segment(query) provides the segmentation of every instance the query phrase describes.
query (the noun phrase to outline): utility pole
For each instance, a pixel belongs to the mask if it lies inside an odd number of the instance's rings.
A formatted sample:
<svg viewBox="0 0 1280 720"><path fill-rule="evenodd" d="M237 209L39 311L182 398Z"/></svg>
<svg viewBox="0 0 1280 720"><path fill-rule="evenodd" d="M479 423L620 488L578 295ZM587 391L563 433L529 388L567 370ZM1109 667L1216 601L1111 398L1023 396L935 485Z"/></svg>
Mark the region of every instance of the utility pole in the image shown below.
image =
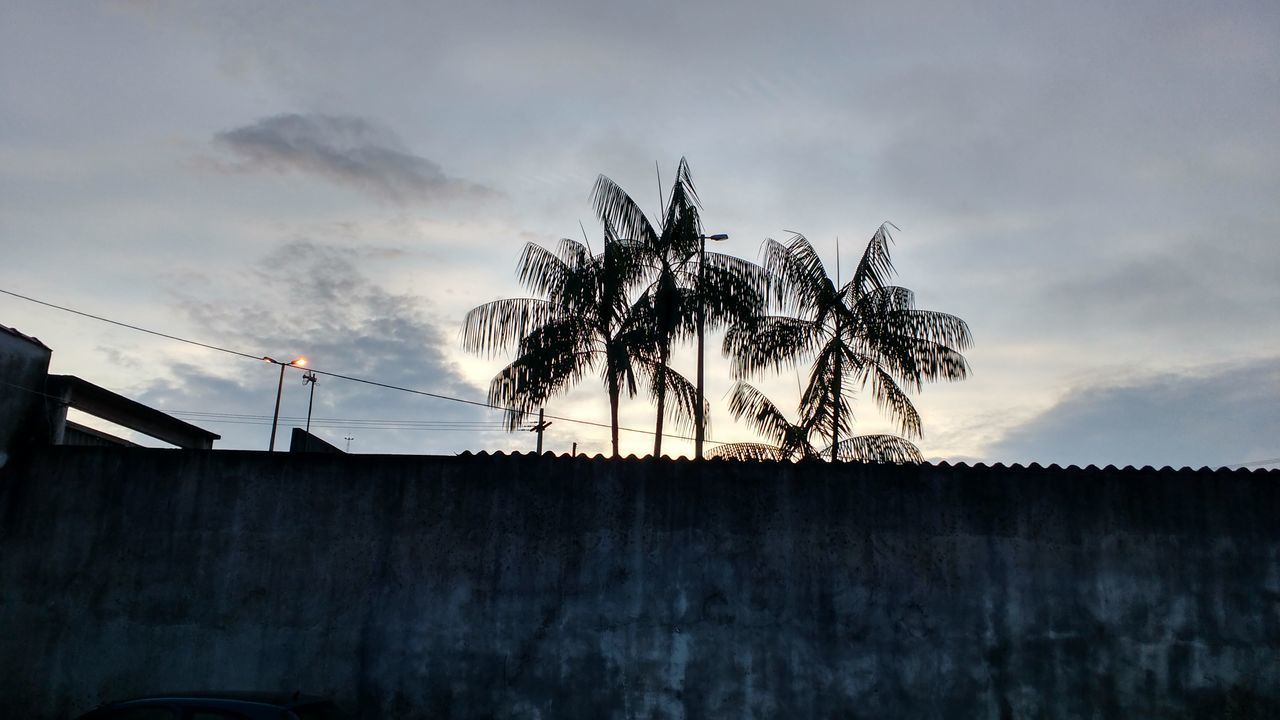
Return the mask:
<svg viewBox="0 0 1280 720"><path fill-rule="evenodd" d="M528 430L537 433L537 454L541 455L543 451L543 434L546 428L553 423L544 421L544 409L540 408L539 413L538 422Z"/></svg>
<svg viewBox="0 0 1280 720"><path fill-rule="evenodd" d="M344 438L346 442L346 452L349 453L350 449L351 441L355 439L354 437L350 436L345 436Z"/></svg>
<svg viewBox="0 0 1280 720"><path fill-rule="evenodd" d="M306 426L306 431L309 436L310 426L315 387L318 379L313 371L307 371L303 376L303 383L311 385Z"/></svg>

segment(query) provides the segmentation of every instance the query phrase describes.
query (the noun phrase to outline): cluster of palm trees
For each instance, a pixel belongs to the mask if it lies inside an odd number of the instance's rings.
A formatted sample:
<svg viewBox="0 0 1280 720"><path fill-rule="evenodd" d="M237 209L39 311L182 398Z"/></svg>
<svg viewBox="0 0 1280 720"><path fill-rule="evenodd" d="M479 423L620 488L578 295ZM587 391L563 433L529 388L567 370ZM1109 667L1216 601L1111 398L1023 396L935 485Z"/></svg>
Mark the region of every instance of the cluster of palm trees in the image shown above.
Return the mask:
<svg viewBox="0 0 1280 720"><path fill-rule="evenodd" d="M726 330L723 347L739 379L731 394L729 411L761 433L767 442L718 445L710 454L727 457L787 460L818 458L883 462L918 462L921 454L908 439L892 435L853 436L850 403L854 389L866 388L907 438L921 436L921 420L908 395L930 380L963 380L969 370L962 353L972 342L966 323L955 316L915 308L911 291L891 284L890 224L876 230L847 284L831 278L808 239L796 233L787 244L766 240L762 265L706 250L706 237L701 220L701 208L686 160L681 160L662 216L655 225L626 192L606 176L599 177L590 196L604 233L599 253L586 241L562 240L555 252L529 242L518 261L519 279L534 296L493 301L470 310L463 323L461 342L465 350L494 356L514 352L515 358L490 383L488 402L507 409L506 426L513 431L550 399L596 372L602 377L609 399L613 455L619 455L618 409L621 397L646 392L656 404L653 455L661 456L664 432L693 430L696 458L702 458L709 419L704 390L704 338L707 331ZM805 362L811 363L795 424L746 379ZM697 366L693 383L671 366L672 348L689 340L696 342Z"/></svg>

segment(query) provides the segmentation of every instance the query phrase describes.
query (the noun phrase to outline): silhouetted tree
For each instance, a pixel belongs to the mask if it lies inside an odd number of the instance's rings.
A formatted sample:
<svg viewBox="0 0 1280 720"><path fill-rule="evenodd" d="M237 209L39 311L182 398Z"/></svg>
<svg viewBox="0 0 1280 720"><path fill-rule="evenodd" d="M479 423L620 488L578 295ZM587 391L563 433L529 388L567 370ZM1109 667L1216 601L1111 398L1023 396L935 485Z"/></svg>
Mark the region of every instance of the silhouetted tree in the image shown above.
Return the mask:
<svg viewBox="0 0 1280 720"><path fill-rule="evenodd" d="M701 312L704 328L713 330L761 313L768 279L761 266L721 253L704 253L699 202L686 159L681 158L661 222L656 228L636 202L619 186L603 174L597 180L591 197L598 216L604 224L615 227L637 253L635 260L644 267L645 293L652 308L653 336L657 353L657 373L654 393L657 405L654 456L661 456L666 408L667 371L673 342L695 337L700 370L705 352L698 319ZM697 439L705 435L706 417L702 372L698 373L696 390L703 412L694 409L694 429ZM677 423L684 415L673 416Z"/></svg>
<svg viewBox="0 0 1280 720"><path fill-rule="evenodd" d="M964 379L969 369L961 352L972 343L966 322L949 314L916 309L912 291L888 284L894 272L889 253L890 236L887 223L875 231L849 281L841 286L831 279L812 245L798 233L786 244L766 240L764 265L772 279L771 298L785 314L758 317L734 324L726 335L724 349L734 360L735 371L742 376L798 363L805 358L814 359L801 400L802 416L831 414L827 427L832 461L838 459L841 432L847 427L847 390L869 385L878 404L909 438L921 436L921 419L905 390L920 390L924 381Z"/></svg>
<svg viewBox="0 0 1280 720"><path fill-rule="evenodd" d="M618 403L622 392L635 396L638 378L654 386L659 367L652 328L653 305L644 298L630 303L627 290L639 280L643 266L636 262L637 253L606 228L603 252L594 256L586 245L565 238L555 253L533 243L527 244L517 265L521 283L539 296L492 301L468 312L461 331L461 345L468 351L495 355L515 348L517 357L490 382L488 402L507 408L507 429L516 429L528 413L538 410L550 396L568 389L591 371L601 372L609 397L613 455L619 455ZM662 366L666 386L675 391L677 406L690 413L696 393L689 381Z"/></svg>
<svg viewBox="0 0 1280 720"><path fill-rule="evenodd" d="M825 454L831 454L833 460L893 463L916 463L924 460L916 446L904 439L893 435L875 435L849 436L849 412L836 418L832 404L822 402L802 408L800 422L792 423L760 390L740 380L731 393L730 410L736 419L744 419L771 443L735 443L722 445L712 451L712 456L759 460L803 460L818 459ZM821 451L812 441L814 437L830 436L833 427L840 441Z"/></svg>

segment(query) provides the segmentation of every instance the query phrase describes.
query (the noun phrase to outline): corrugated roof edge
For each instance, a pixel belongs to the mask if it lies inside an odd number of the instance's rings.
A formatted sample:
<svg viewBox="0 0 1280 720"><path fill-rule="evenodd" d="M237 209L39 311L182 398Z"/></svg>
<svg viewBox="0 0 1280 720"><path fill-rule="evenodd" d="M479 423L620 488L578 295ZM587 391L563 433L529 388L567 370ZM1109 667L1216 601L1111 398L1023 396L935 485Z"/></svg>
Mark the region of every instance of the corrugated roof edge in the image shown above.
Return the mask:
<svg viewBox="0 0 1280 720"><path fill-rule="evenodd" d="M1100 466L1093 464L1082 466L1072 464L1064 467L1055 463L1045 466L1034 462L1029 464L977 463L971 465L964 462L952 463L941 461L937 463L918 463L915 467L946 469L1041 471L1058 472L1106 472L1178 474L1193 473L1267 475L1271 474L1280 475L1280 468L1234 468L1230 467L1212 468L1205 466L1198 468L1187 466L1176 468L1167 465L1159 468L1149 465L1138 467L1131 465L1121 467L1111 464ZM638 457L633 454L617 458L612 458L598 453L594 455L581 454L577 455L527 452L467 452L458 453L458 457L497 458L523 458L620 462L655 462L651 457ZM797 462L765 460L745 460L725 458L709 458L699 462L685 457L673 458L664 456L656 462L681 463L703 462L713 464L784 464L789 465L828 464L819 460ZM846 466L866 465L876 467L884 465L899 467L913 464L843 462L838 464Z"/></svg>

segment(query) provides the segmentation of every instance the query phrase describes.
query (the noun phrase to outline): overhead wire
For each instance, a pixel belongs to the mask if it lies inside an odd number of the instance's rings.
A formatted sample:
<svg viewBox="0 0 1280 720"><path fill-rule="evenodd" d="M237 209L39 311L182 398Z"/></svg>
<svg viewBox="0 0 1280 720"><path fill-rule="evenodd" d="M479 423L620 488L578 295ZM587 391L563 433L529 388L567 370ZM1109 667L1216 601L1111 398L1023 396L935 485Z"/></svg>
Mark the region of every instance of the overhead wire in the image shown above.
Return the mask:
<svg viewBox="0 0 1280 720"><path fill-rule="evenodd" d="M268 356L248 353L234 349L194 340L94 314L39 299L0 287L0 293L36 304L102 322L170 340L229 354L261 362ZM452 402L507 412L521 412L517 409L486 402L456 397L328 371L307 367L309 372L367 385ZM612 430L612 424L546 413L544 418ZM656 432L652 430L619 426L617 431L652 435ZM665 437L681 440L695 441L695 437L664 433ZM704 439L705 443L715 445L731 444L730 441L719 441Z"/></svg>
<svg viewBox="0 0 1280 720"><path fill-rule="evenodd" d="M420 429L438 431L455 431L492 429L506 431L505 421L427 421L368 419L312 418L312 424L322 427L359 427L363 429ZM34 298L20 293L0 288L0 293L50 308L166 339L262 362L263 356L185 338ZM507 412L515 410L504 406L404 387L329 371L307 368L311 372L339 379L442 400ZM264 415L186 411L174 411L171 415L198 418L203 422L226 424L269 425ZM610 424L545 413L546 418L607 429L613 428ZM1280 464L1280 457L1233 463L1228 463L1222 466L1244 468L1257 465ZM62 398L37 390L0 380L0 384L25 392L56 400ZM654 435L652 430L619 426L619 431ZM706 443L716 445L732 444L728 441L704 439ZM670 434L665 437L694 441L693 437ZM303 417L281 416L280 420L302 420Z"/></svg>

